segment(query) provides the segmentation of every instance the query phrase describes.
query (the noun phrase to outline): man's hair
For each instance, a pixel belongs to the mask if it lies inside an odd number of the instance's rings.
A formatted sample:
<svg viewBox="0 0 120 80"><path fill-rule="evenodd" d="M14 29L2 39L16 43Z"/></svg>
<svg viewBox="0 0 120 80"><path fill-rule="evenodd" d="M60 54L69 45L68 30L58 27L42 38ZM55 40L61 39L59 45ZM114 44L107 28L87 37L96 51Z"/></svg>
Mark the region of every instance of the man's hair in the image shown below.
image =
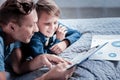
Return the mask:
<svg viewBox="0 0 120 80"><path fill-rule="evenodd" d="M54 0L38 0L38 2L36 4L36 8L38 16L39 17L40 17L42 12L45 12L49 15L53 15L59 17L60 15L60 10L56 3L55 4Z"/></svg>
<svg viewBox="0 0 120 80"><path fill-rule="evenodd" d="M7 0L1 5L0 10L0 26L5 25L6 25L11 21L19 25L23 24L22 23L22 20L24 16L29 14L34 8L35 10L35 5L32 0Z"/></svg>

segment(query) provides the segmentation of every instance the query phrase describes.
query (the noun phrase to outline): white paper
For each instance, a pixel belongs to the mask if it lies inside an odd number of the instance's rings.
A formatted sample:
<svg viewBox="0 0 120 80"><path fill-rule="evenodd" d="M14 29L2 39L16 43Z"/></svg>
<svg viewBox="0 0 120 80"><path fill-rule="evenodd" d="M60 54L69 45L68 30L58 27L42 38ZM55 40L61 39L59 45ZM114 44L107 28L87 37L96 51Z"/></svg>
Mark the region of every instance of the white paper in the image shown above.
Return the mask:
<svg viewBox="0 0 120 80"><path fill-rule="evenodd" d="M104 46L104 47L99 50L88 59L102 60L120 60L120 35L94 35L92 39L92 42L91 47L93 47L93 46L107 42L108 42L108 44Z"/></svg>

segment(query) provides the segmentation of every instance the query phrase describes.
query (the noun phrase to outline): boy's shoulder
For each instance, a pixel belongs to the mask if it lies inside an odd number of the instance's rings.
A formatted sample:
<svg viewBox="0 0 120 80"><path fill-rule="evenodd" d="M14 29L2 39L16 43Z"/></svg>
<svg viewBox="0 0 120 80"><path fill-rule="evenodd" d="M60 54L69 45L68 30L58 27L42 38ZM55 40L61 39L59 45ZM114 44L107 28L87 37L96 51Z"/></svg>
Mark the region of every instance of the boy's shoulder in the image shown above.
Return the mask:
<svg viewBox="0 0 120 80"><path fill-rule="evenodd" d="M46 37L41 33L39 32L35 32L32 38L33 39L38 39L42 40Z"/></svg>

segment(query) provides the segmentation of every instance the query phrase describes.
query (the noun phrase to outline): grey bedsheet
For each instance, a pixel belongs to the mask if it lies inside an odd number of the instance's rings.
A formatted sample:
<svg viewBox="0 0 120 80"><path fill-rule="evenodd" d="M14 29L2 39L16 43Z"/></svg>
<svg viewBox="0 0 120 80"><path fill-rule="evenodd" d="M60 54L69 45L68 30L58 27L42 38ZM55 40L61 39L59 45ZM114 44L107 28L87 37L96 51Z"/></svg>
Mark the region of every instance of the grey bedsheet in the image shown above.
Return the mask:
<svg viewBox="0 0 120 80"><path fill-rule="evenodd" d="M77 54L85 50L88 50L90 48L92 37L92 35L96 34L107 35L120 35L120 18L98 18L94 19L75 19L61 20L59 21L66 25L72 28L79 30L81 33L82 31L82 35L80 39L68 48L59 56L61 56L66 59L71 59ZM118 61L113 61L97 60L88 60L84 62L83 63L78 65L76 70L73 75L70 79L71 80L120 80L120 62ZM31 73L25 75L16 79L17 80L33 80L33 77L43 75L41 74L45 72L43 71L38 70Z"/></svg>

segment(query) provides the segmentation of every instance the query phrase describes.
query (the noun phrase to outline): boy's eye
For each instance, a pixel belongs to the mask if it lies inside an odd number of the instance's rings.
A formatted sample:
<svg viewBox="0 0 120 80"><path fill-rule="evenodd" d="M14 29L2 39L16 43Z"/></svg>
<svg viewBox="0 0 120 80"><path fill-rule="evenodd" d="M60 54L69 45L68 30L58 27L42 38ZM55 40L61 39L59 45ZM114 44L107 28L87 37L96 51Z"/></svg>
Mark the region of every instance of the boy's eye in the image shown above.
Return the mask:
<svg viewBox="0 0 120 80"><path fill-rule="evenodd" d="M45 25L50 25L50 23L45 23Z"/></svg>
<svg viewBox="0 0 120 80"><path fill-rule="evenodd" d="M55 26L58 22L54 22Z"/></svg>

